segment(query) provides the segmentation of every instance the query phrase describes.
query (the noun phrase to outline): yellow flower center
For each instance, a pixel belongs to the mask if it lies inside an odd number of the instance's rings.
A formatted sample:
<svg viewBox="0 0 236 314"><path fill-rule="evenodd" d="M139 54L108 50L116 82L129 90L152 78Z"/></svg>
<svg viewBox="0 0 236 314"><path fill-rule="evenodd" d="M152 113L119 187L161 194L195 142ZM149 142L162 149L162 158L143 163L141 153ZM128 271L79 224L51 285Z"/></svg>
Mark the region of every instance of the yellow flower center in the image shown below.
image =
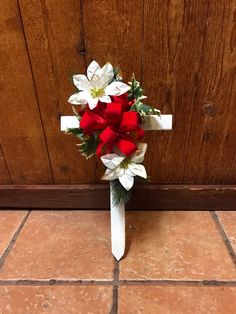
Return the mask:
<svg viewBox="0 0 236 314"><path fill-rule="evenodd" d="M124 169L127 169L130 162L130 158L126 158L121 162L120 167Z"/></svg>
<svg viewBox="0 0 236 314"><path fill-rule="evenodd" d="M91 96L94 98L100 97L104 95L104 89L102 88L94 88L90 90Z"/></svg>

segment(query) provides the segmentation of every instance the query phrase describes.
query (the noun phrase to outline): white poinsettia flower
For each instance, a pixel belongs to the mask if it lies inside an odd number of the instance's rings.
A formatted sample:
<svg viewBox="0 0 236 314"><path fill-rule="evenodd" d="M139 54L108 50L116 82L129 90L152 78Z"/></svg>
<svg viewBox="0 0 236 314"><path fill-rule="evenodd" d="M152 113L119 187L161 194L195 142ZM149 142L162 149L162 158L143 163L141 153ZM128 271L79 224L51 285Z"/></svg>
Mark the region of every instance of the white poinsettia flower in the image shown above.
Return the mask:
<svg viewBox="0 0 236 314"><path fill-rule="evenodd" d="M144 157L147 147L147 143L139 143L137 151L132 155L128 158L113 153L102 156L101 159L103 163L107 168L101 180L109 180L109 181L113 180L118 179L122 185L126 190L130 190L134 183L134 176L138 176L142 177L146 179L147 175L146 170L144 166L140 164L144 159Z"/></svg>
<svg viewBox="0 0 236 314"><path fill-rule="evenodd" d="M113 67L110 63L106 63L101 69L100 65L96 61L92 61L88 67L87 71L87 75L78 74L73 76L73 82L79 91L71 96L68 100L69 103L76 105L81 105L88 104L91 110L97 106L98 101L108 103L112 102L110 96L118 96L124 94L131 88L121 81L117 81L111 82L114 77Z"/></svg>

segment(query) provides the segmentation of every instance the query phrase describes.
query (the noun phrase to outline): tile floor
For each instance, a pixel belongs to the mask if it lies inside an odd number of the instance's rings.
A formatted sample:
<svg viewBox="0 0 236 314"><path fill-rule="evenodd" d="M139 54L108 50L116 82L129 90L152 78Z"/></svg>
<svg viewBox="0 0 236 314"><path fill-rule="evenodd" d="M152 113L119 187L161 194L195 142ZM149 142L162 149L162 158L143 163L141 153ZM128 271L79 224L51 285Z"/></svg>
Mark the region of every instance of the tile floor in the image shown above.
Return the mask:
<svg viewBox="0 0 236 314"><path fill-rule="evenodd" d="M108 211L23 211L0 211L0 314L40 314L44 313L57 314L85 314L89 313L152 314L206 314L236 314L236 212L190 212L186 211L142 212L127 212L127 254L119 263L113 260L110 250L110 224Z"/></svg>

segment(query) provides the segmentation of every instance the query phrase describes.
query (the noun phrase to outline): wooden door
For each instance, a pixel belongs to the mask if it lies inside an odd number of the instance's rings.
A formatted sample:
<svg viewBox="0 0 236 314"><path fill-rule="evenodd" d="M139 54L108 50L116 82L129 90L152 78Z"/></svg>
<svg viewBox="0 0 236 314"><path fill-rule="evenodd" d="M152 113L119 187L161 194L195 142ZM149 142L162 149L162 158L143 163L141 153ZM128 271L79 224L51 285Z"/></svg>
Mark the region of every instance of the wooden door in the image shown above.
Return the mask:
<svg viewBox="0 0 236 314"><path fill-rule="evenodd" d="M146 138L149 148L145 163L149 171L153 183L178 184L236 184L236 0L219 0L215 1L195 0L188 1L176 0L167 1L151 0L122 1L102 0L3 0L0 9L1 20L0 71L1 110L0 121L0 184L67 184L99 182L101 167L95 159L87 161L76 150L76 139L60 133L59 126L59 119L61 115L71 114L71 108L67 102L68 96L74 91L69 79L72 72L83 73L91 60L95 59L102 64L108 60L114 65L119 65L123 71L123 77L128 80L133 72L143 85L150 104L160 108L163 113L172 113L174 117L174 130L170 132L150 132Z"/></svg>

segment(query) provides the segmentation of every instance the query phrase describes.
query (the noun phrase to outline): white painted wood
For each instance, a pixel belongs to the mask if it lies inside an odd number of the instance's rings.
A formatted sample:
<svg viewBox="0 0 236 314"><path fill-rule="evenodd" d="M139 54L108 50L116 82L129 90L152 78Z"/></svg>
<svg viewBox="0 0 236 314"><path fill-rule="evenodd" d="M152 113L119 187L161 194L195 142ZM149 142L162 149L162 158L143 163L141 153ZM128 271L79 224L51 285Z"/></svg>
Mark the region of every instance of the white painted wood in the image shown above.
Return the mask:
<svg viewBox="0 0 236 314"><path fill-rule="evenodd" d="M110 201L111 223L111 242L112 252L115 258L119 261L125 253L125 204L122 202L116 206L113 205L112 194L112 187L110 182ZM141 127L145 130L172 130L172 114L165 114L160 117L156 115L147 116L145 123L141 124ZM61 131L65 131L69 128L79 128L79 121L76 116L61 116Z"/></svg>
<svg viewBox="0 0 236 314"><path fill-rule="evenodd" d="M144 130L171 130L172 128L172 115L170 114L164 114L160 116L160 117L156 115L150 115L146 117L146 121L140 125Z"/></svg>
<svg viewBox="0 0 236 314"><path fill-rule="evenodd" d="M60 128L61 126L61 131L65 131L69 128L78 128L79 126L79 121L77 117L75 116L61 116L61 121Z"/></svg>
<svg viewBox="0 0 236 314"><path fill-rule="evenodd" d="M141 127L145 130L171 130L172 128L172 115L170 114L164 114L160 116L154 115L147 116L146 119L145 123L141 124ZM61 131L66 131L67 128L75 128L79 127L79 122L76 116L61 116Z"/></svg>
<svg viewBox="0 0 236 314"><path fill-rule="evenodd" d="M111 243L112 253L118 262L121 259L125 252L125 206L124 202L121 202L115 206L113 203L112 185L110 182L110 205L111 227Z"/></svg>

